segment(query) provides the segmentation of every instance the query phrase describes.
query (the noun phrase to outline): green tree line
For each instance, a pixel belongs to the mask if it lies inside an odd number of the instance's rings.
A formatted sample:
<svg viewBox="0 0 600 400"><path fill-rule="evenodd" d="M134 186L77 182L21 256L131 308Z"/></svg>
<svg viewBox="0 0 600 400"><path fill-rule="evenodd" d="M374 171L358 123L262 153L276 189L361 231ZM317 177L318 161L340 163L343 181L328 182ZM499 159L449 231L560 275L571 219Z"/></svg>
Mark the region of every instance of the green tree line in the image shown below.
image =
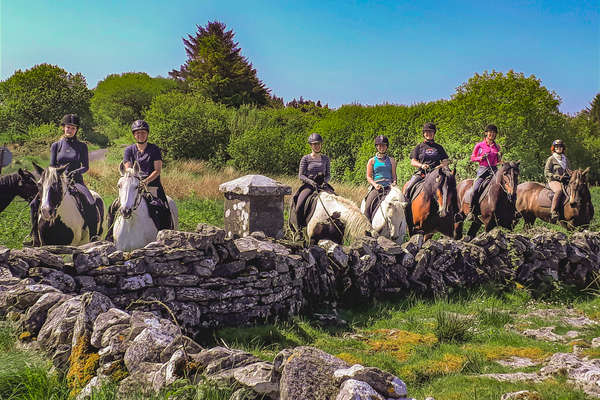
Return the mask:
<svg viewBox="0 0 600 400"><path fill-rule="evenodd" d="M270 174L295 174L302 155L310 150L305 140L311 132L318 132L325 138L324 152L331 157L333 179L364 183L365 163L374 153L373 137L384 134L390 138L390 152L397 158L399 179L407 179L413 171L408 158L411 149L422 140L421 127L426 122L435 122L439 128L436 138L446 149L462 178L473 176L476 166L468 161L474 144L482 139L483 128L490 123L497 125L500 132L497 139L503 150L505 160L521 160L521 179L543 180L543 166L553 139L560 138L566 142L567 153L574 167L591 167L591 179L600 181L600 93L591 101L590 106L575 115L566 115L559 111L560 97L543 86L539 78L512 71L505 73L493 71L476 74L458 87L449 99L410 105L345 105L335 110L310 100L294 100L286 105L259 80L255 69L241 53L232 33L220 22L210 22L183 41L189 58L179 69L171 71L171 78L151 77L142 72L109 75L91 91L81 73L72 74L57 66L42 64L25 71L18 71L0 84L0 141L24 141L36 137L58 135L57 123L63 114L75 112L82 116L82 135L85 139L106 144L112 141L130 139L129 125L134 119L145 118L151 126L150 139L166 150L167 159L190 158L206 160L218 166L230 165L241 170Z"/></svg>

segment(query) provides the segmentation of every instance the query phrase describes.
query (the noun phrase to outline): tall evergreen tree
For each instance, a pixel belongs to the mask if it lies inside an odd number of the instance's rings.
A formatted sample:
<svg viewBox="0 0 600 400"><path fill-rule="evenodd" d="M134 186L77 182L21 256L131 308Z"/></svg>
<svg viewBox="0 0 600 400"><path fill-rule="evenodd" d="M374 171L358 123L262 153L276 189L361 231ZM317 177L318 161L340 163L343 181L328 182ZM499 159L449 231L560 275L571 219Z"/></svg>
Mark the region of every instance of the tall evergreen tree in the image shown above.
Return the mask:
<svg viewBox="0 0 600 400"><path fill-rule="evenodd" d="M590 118L593 122L600 123L600 93L598 93L590 104L589 111Z"/></svg>
<svg viewBox="0 0 600 400"><path fill-rule="evenodd" d="M195 91L217 102L232 106L238 107L243 104L252 104L260 106L269 104L269 91L258 78L255 70L250 62L240 54L241 50L234 40L235 33L231 30L227 31L225 24L215 21L208 23L205 27L197 25L197 33L183 40L188 58L185 64L181 66L179 70L174 70L169 73L172 77L184 83L191 91Z"/></svg>

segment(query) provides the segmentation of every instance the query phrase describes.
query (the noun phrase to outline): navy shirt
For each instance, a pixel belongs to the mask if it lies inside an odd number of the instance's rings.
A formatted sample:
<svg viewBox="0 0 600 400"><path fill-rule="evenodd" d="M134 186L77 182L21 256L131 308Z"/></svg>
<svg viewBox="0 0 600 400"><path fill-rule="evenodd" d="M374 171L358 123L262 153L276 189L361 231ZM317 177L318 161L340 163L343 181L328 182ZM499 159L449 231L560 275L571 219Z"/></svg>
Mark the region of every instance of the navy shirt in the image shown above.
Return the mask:
<svg viewBox="0 0 600 400"><path fill-rule="evenodd" d="M160 148L154 144L148 143L143 153L139 151L136 144L131 145L126 148L124 152L124 162L129 162L133 166L134 162L137 161L140 167L140 171L143 178L148 177L155 170L154 165L154 161L162 160L162 157ZM157 178L148 184L148 186L161 186L160 179L160 175Z"/></svg>
<svg viewBox="0 0 600 400"><path fill-rule="evenodd" d="M431 167L435 167L439 165L441 161L448 158L448 156L445 151L443 147L437 143L424 141L416 146L412 151L410 155L410 159L415 159L421 163L429 164Z"/></svg>
<svg viewBox="0 0 600 400"><path fill-rule="evenodd" d="M81 174L87 172L89 168L88 150L87 145L83 142L79 141L75 136L71 138L64 138L56 142L52 143L51 148L50 166L57 167L64 165L68 165L67 169L68 173L76 170L77 174L74 180L82 182Z"/></svg>

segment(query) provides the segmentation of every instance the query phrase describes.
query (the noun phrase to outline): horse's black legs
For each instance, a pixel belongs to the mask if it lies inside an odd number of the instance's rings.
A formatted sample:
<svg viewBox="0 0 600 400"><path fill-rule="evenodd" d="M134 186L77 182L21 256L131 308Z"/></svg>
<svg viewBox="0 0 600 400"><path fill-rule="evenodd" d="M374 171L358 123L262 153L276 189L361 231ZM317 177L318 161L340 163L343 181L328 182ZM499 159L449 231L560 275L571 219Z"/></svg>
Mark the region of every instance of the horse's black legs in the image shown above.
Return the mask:
<svg viewBox="0 0 600 400"><path fill-rule="evenodd" d="M475 237L477 233L482 225L478 218L475 218L472 223L469 229L468 234L471 238Z"/></svg>
<svg viewBox="0 0 600 400"><path fill-rule="evenodd" d="M30 203L30 216L32 225L32 229L30 233L31 239L31 245L35 247L41 246L41 242L39 234L38 225L38 218L40 202L39 195L36 195ZM23 244L29 244L28 242Z"/></svg>
<svg viewBox="0 0 600 400"><path fill-rule="evenodd" d="M113 232L113 226L115 217L118 210L120 206L119 198L116 198L111 205L108 210L107 219L107 233L105 239L106 240L110 241L114 241Z"/></svg>

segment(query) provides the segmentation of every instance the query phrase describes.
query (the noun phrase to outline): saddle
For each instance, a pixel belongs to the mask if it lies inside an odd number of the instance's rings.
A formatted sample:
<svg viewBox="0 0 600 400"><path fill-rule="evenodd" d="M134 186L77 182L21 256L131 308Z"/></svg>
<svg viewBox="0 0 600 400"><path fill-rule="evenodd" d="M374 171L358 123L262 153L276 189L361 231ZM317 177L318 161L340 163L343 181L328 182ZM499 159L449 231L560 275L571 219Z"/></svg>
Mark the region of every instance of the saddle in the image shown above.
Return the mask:
<svg viewBox="0 0 600 400"><path fill-rule="evenodd" d="M298 231L307 225L307 223L311 218L314 213L317 203L318 191L314 191L308 196L303 204L301 204L297 212L295 211L297 208L297 203L299 195L305 188L310 187L304 183L297 191L294 195L290 206L289 223L291 228ZM328 184L325 184L319 188L319 190L334 194L335 193L332 187Z"/></svg>
<svg viewBox="0 0 600 400"><path fill-rule="evenodd" d="M484 180L480 186L479 190L480 190L481 194L479 198L480 200L484 198L489 191L490 189L490 183L493 177L494 176L487 176ZM473 186L472 186L465 192L464 201L465 203L470 204L474 194L473 191Z"/></svg>
<svg viewBox="0 0 600 400"><path fill-rule="evenodd" d="M174 228L170 210L169 206L162 199L153 196L150 192L147 192L143 195L147 203L149 214L153 221L156 227L159 231L163 229L172 229Z"/></svg>
<svg viewBox="0 0 600 400"><path fill-rule="evenodd" d="M391 185L386 187L383 187L383 189L378 196L374 197L371 204L365 204L365 210L369 210L371 212L367 215L371 215L372 219L378 209L381 202L389 193L391 189ZM371 186L369 191L364 199L365 201L368 199L369 195L375 188Z"/></svg>
<svg viewBox="0 0 600 400"><path fill-rule="evenodd" d="M543 189L538 193L538 197L537 199L539 207L544 208L551 208L552 203L554 196L554 192L550 189L548 185L546 183L546 187ZM567 195L563 200L562 205L564 205L568 200ZM564 187L563 185L563 189L564 191Z"/></svg>
<svg viewBox="0 0 600 400"><path fill-rule="evenodd" d="M409 192L405 194L406 199L410 202L414 201L423 190L423 187L425 179L421 179L420 181L413 185Z"/></svg>
<svg viewBox="0 0 600 400"><path fill-rule="evenodd" d="M75 182L70 182L67 187L68 190L75 200L77 208L86 221L102 221L103 217L103 208L101 211L96 205L96 199L94 199L89 190L83 184ZM101 226L96 226L96 232L92 232L92 236L98 234Z"/></svg>

